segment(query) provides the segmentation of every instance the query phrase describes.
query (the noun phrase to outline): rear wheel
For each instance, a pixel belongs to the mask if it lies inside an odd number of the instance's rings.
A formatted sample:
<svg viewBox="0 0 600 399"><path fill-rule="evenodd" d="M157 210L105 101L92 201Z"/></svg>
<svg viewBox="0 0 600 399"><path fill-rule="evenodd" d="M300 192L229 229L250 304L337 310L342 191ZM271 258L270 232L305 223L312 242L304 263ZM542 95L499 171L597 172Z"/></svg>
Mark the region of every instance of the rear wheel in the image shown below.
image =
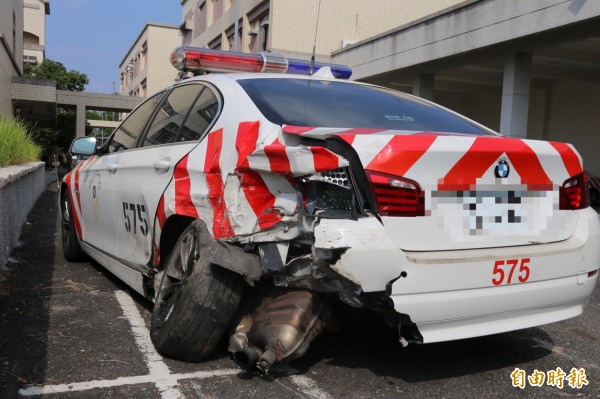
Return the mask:
<svg viewBox="0 0 600 399"><path fill-rule="evenodd" d="M163 355L184 361L195 362L205 359L212 352L228 329L236 313L244 287L244 283L241 276L230 271L208 262L200 257L199 236L198 224L202 221L195 220L180 236L166 265L156 299L152 316L151 337L156 349Z"/></svg>
<svg viewBox="0 0 600 399"><path fill-rule="evenodd" d="M596 206L599 205L600 198L599 197L599 193L597 189L593 188L592 187L589 191L590 199L590 203L592 206Z"/></svg>
<svg viewBox="0 0 600 399"><path fill-rule="evenodd" d="M63 253L66 260L72 262L78 262L86 259L86 255L81 248L77 234L74 221L72 215L73 215L73 211L68 191L64 191L61 196L60 206L61 210L61 228Z"/></svg>

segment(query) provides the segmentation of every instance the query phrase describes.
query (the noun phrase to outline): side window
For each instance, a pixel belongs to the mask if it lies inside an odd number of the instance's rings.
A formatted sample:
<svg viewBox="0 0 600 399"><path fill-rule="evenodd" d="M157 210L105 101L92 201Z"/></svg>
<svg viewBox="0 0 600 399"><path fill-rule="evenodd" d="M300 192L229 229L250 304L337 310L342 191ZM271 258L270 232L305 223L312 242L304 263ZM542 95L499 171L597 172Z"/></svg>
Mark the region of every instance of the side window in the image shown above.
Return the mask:
<svg viewBox="0 0 600 399"><path fill-rule="evenodd" d="M219 99L215 93L210 88L206 87L203 91L191 110L188 117L179 132L176 141L183 141L198 140L202 138L213 121L218 115L220 107L219 104Z"/></svg>
<svg viewBox="0 0 600 399"><path fill-rule="evenodd" d="M185 140L177 140L177 135L183 123L188 112L205 86L198 84L189 84L175 88L161 105L148 131L143 145L144 147L170 143Z"/></svg>
<svg viewBox="0 0 600 399"><path fill-rule="evenodd" d="M137 141L141 134L142 134L147 122L150 118L156 107L160 102L166 93L162 92L147 100L132 113L126 119L115 132L108 146L108 152L111 153L130 149L135 147Z"/></svg>

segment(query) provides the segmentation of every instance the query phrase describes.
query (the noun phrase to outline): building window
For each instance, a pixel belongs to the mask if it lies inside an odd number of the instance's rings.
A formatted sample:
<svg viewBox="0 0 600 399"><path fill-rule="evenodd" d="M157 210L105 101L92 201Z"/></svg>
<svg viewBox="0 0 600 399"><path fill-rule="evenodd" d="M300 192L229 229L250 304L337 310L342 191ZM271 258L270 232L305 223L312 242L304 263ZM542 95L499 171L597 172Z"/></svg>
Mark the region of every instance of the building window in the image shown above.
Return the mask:
<svg viewBox="0 0 600 399"><path fill-rule="evenodd" d="M192 41L193 37L194 24L193 17L193 11L189 11L186 15L184 21L180 27L180 30L182 38L182 45L188 45Z"/></svg>
<svg viewBox="0 0 600 399"><path fill-rule="evenodd" d="M37 64L38 61L37 56L32 56L24 55L23 59L25 63L28 63Z"/></svg>
<svg viewBox="0 0 600 399"><path fill-rule="evenodd" d="M218 50L221 49L221 43L222 39L220 34L219 36L218 36L210 42L209 41L208 46L210 49L214 49Z"/></svg>
<svg viewBox="0 0 600 399"><path fill-rule="evenodd" d="M194 38L198 37L202 33L206 30L207 13L206 10L206 1L201 1L194 17Z"/></svg>
<svg viewBox="0 0 600 399"><path fill-rule="evenodd" d="M258 43L259 47L259 51L268 51L268 43L269 21L269 17L270 16L266 15L259 19L259 32L258 37L259 41Z"/></svg>
<svg viewBox="0 0 600 399"><path fill-rule="evenodd" d="M226 34L227 39L229 48L227 49L232 50L241 51L242 45L242 28L243 22L244 21L240 20L238 26L238 46L236 50L234 47L235 37L234 32L235 34L235 25L233 25L229 28L227 29Z"/></svg>

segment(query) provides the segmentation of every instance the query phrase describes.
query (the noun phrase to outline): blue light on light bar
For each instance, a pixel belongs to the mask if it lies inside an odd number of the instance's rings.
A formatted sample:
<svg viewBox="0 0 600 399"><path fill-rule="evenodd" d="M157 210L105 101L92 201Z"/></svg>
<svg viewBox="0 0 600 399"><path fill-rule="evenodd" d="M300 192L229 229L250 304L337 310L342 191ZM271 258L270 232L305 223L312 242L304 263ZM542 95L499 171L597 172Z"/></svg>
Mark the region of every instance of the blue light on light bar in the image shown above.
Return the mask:
<svg viewBox="0 0 600 399"><path fill-rule="evenodd" d="M330 67L332 73L335 78L340 79L349 79L352 74L351 68L342 65L317 62L315 62L313 72L315 72L322 67ZM288 59L288 69L286 73L289 74L310 75L310 61L308 61L297 59Z"/></svg>

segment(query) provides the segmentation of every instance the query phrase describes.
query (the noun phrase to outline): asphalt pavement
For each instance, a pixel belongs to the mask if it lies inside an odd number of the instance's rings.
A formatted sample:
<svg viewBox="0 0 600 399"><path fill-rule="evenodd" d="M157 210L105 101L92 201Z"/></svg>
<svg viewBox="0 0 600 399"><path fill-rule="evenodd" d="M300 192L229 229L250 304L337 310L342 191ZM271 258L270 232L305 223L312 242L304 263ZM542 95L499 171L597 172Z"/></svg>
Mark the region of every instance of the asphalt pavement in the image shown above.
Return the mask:
<svg viewBox="0 0 600 399"><path fill-rule="evenodd" d="M136 294L96 263L69 263L62 257L56 185L50 185L31 213L18 246L13 252L7 265L0 269L0 398L245 398L249 397L272 398L497 398L518 397L533 398L566 397L600 398L600 290L596 290L583 316L550 325L480 338L402 348L396 341L396 334L369 312L349 312L343 316L343 328L336 334L326 332L315 340L303 358L277 366L267 377L241 372L229 358L224 341L207 362L192 364L163 358L154 351L148 336L151 304ZM514 387L511 373L517 377L522 369L527 378L537 372L555 372L559 366L567 375L578 376L581 387L571 387L565 376L563 389L545 382L536 386L527 381L524 388Z"/></svg>

